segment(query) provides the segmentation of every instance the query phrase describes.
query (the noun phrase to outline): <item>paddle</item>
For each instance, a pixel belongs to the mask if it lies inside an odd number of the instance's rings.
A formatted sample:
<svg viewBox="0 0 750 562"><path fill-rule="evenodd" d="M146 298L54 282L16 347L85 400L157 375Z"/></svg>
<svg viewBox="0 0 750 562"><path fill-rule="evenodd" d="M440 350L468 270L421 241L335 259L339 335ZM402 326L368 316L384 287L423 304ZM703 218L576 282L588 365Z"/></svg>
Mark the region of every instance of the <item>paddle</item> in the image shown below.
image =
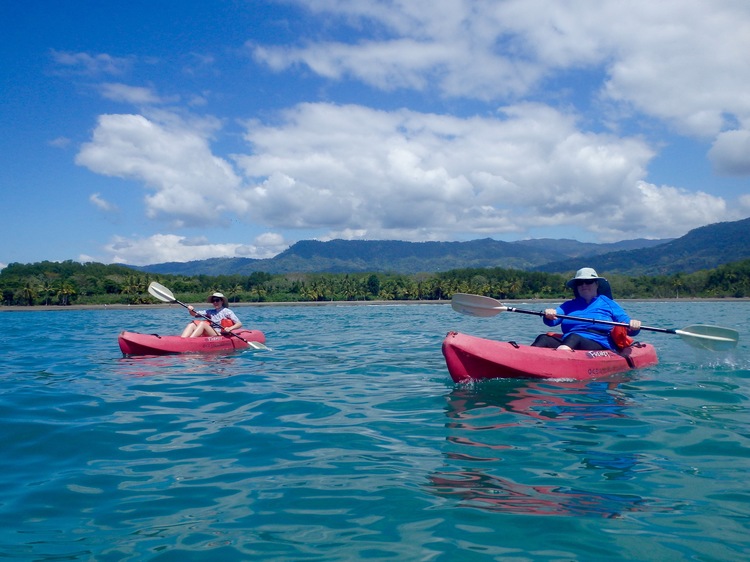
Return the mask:
<svg viewBox="0 0 750 562"><path fill-rule="evenodd" d="M148 292L157 299L165 302L176 303L188 309L188 305L176 299L171 291L164 286L156 282L151 282L148 288ZM255 349L267 350L270 348L259 342L249 341L231 331L224 331L219 324L215 323L208 317L195 311L196 316L197 316L209 322L212 326L225 334L228 334L237 338L246 343L251 347Z"/></svg>
<svg viewBox="0 0 750 562"><path fill-rule="evenodd" d="M739 334L736 330L716 326L704 325L692 325L679 330L641 326L641 330L653 331L678 335L690 345L694 347L716 351L723 351L735 348L738 342ZM534 315L543 317L545 312L520 309L504 305L500 302L490 297L462 293L458 293L452 296L451 304L453 309L460 313L480 317L491 317L505 311ZM558 318L603 325L628 327L628 324L616 322L571 316L563 315L557 315Z"/></svg>

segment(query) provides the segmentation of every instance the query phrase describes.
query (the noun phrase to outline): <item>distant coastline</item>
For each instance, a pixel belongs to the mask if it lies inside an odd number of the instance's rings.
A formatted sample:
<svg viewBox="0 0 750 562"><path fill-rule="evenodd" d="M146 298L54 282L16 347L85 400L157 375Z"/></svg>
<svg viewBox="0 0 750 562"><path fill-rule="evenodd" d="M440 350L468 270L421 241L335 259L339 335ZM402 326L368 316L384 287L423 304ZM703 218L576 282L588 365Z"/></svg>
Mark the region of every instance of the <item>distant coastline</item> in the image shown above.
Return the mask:
<svg viewBox="0 0 750 562"><path fill-rule="evenodd" d="M249 302L231 303L230 308L282 306L296 307L301 306L307 307L314 306L378 306L411 305L441 305L450 304L451 300L383 300L361 301L313 301L291 302ZM0 312L30 312L88 310L108 310L119 311L152 309L168 307L184 308L177 304L154 304L79 304L63 306L59 305L7 306L0 306ZM750 297L742 297L740 298L665 298L643 299L616 299L620 302L749 302ZM540 302L538 303L561 302L565 299L507 299L502 302L517 303ZM205 307L207 303L190 303L197 307Z"/></svg>
<svg viewBox="0 0 750 562"><path fill-rule="evenodd" d="M313 301L291 302L250 302L230 303L230 308L281 306L353 306L372 305L376 306L399 305L421 305L450 304L450 300L375 300L371 301ZM140 310L162 308L166 307L183 308L180 304L155 304L93 304L57 305L9 306L0 306L0 312L26 312L80 310ZM186 303L202 309L206 308L207 303Z"/></svg>

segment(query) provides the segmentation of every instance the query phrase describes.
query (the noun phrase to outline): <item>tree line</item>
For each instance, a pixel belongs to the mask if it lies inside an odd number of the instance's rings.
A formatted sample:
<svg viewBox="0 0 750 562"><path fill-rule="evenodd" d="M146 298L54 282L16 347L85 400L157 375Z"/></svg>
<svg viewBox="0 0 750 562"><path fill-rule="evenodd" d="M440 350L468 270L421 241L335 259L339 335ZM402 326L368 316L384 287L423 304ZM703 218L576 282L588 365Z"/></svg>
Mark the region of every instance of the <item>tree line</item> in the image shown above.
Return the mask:
<svg viewBox="0 0 750 562"><path fill-rule="evenodd" d="M147 292L148 285L154 280L170 288L178 299L185 302L202 302L210 292L222 291L232 303L396 300L400 301L449 299L453 294L460 292L485 295L500 299L564 299L570 297L570 290L564 286L571 274L544 273L502 268L474 268L456 269L444 272L415 274L375 273L363 274L323 273L275 274L255 272L250 275L166 275L145 273L124 266L68 261L63 262L13 263L0 271L1 305L29 306L91 304L140 304L157 302ZM722 298L750 297L750 259L696 272L646 276L606 275L612 287L614 296L619 299Z"/></svg>

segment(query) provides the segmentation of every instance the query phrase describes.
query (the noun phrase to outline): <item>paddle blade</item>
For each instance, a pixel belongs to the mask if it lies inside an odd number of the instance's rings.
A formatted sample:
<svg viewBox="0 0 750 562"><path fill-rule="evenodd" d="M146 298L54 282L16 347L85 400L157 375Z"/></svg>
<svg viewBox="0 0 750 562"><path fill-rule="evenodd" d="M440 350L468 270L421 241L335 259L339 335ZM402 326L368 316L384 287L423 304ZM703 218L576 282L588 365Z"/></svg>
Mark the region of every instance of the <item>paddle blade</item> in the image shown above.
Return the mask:
<svg viewBox="0 0 750 562"><path fill-rule="evenodd" d="M172 303L176 301L175 297L169 289L160 284L156 282L151 282L148 288L148 292L153 296L159 300Z"/></svg>
<svg viewBox="0 0 750 562"><path fill-rule="evenodd" d="M674 332L693 347L715 351L726 351L736 348L739 337L739 332L733 329L716 326L706 325L693 325Z"/></svg>
<svg viewBox="0 0 750 562"><path fill-rule="evenodd" d="M477 295L461 293L455 293L451 300L451 305L454 310L460 313L472 316L481 317L491 317L507 310L507 307L493 298Z"/></svg>

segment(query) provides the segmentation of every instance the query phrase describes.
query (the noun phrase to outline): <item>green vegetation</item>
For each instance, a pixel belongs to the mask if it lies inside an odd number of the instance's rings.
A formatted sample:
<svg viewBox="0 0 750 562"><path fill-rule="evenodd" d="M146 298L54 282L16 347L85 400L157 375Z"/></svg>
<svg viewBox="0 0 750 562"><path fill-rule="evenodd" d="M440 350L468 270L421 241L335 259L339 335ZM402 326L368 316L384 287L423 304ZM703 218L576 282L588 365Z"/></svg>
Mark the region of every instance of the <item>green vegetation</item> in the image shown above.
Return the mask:
<svg viewBox="0 0 750 562"><path fill-rule="evenodd" d="M434 300L450 298L456 291L486 295L501 299L564 299L571 295L564 285L570 274L547 273L498 268L455 269L447 272L414 274L358 273L354 274L332 273L271 274L260 272L244 275L195 276L151 274L121 266L67 261L59 263L46 261L33 264L12 263L0 272L0 288L3 305L139 304L156 302L146 291L150 281L157 281L170 288L178 299L187 302L202 302L209 292L221 291L233 302L363 301L372 300ZM677 273L669 275L631 277L617 274L607 276L618 299L636 298L656 299L679 298L733 298L750 297L750 259L692 273Z"/></svg>

